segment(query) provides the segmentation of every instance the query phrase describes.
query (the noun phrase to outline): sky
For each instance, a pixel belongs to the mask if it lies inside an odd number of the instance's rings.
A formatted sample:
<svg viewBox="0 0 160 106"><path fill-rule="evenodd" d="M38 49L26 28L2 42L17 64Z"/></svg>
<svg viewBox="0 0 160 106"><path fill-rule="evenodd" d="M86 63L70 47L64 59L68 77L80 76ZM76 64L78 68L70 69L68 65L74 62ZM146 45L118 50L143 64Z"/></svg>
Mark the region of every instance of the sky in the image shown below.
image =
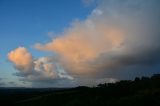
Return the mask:
<svg viewBox="0 0 160 106"><path fill-rule="evenodd" d="M135 77L148 76L155 74L160 73L160 28L160 0L0 0L0 87L70 87L83 85L88 86L94 86L97 84L107 82L113 82L126 79L134 79Z"/></svg>

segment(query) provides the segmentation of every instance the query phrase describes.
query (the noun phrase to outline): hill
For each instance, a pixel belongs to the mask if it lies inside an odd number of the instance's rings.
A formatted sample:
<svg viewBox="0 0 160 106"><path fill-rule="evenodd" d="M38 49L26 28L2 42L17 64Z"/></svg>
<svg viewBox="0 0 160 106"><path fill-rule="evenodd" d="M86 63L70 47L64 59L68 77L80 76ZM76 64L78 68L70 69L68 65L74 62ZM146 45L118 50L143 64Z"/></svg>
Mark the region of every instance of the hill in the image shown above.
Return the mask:
<svg viewBox="0 0 160 106"><path fill-rule="evenodd" d="M5 97L5 95L4 95L0 97L1 103L4 103L9 105L24 106L121 106L119 105L126 106L147 106L145 105L152 106L160 106L160 74L156 74L151 77L147 77L137 78L136 77L134 81L128 80L124 80L114 83L108 83L100 84L96 87L91 87L93 88L83 86L74 88L67 89L53 90L52 89L48 90L35 90L31 92L16 92L12 94Z"/></svg>

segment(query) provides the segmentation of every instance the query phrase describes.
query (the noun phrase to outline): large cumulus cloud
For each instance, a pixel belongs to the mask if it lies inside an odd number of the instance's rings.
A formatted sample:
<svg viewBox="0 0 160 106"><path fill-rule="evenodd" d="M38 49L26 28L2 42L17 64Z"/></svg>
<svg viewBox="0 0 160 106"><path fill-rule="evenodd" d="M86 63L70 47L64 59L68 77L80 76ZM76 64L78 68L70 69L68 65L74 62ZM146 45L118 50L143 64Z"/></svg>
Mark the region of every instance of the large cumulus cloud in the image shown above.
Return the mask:
<svg viewBox="0 0 160 106"><path fill-rule="evenodd" d="M69 74L68 78L72 77L77 82L80 84L84 83L88 84L91 82L96 82L101 80L110 81L115 81L115 79L120 79L132 77L142 75L151 74L159 72L160 58L159 54L160 52L160 14L160 0L102 0L99 1L97 6L87 18L86 20L82 21L77 21L73 22L71 27L67 28L61 35L58 35L49 42L45 44L36 43L35 48L39 50L44 51L52 52L55 59L51 60L51 62L57 64L63 72L61 73L67 73ZM40 59L34 62L34 66L30 65L28 66L36 68L38 72L39 64ZM15 63L18 68L27 69L24 67L26 63L19 65L11 59L10 60ZM48 65L42 68L40 68L40 72L46 70L45 67L52 67L53 63L52 66ZM30 55L26 53L26 57L30 57ZM61 77L66 75L60 74ZM57 72L61 71L58 68Z"/></svg>
<svg viewBox="0 0 160 106"><path fill-rule="evenodd" d="M46 51L50 51L56 53L59 57L59 62L66 71L70 72L70 74L77 76L86 75L93 76L104 75L104 77L112 71L116 73L120 72L131 66L138 67L142 67L145 65L153 65L148 63L154 62L158 62L160 49L160 42L159 44L160 37L159 33L160 23L159 18L160 20L160 2L157 0L149 1L151 0L141 0L137 1L127 0L118 1L110 0L105 0L100 2L96 9L94 9L92 13L88 17L85 21L76 21L71 27L64 31L64 33L50 42L46 44L36 44L35 47L40 50ZM115 70L119 70L115 72Z"/></svg>

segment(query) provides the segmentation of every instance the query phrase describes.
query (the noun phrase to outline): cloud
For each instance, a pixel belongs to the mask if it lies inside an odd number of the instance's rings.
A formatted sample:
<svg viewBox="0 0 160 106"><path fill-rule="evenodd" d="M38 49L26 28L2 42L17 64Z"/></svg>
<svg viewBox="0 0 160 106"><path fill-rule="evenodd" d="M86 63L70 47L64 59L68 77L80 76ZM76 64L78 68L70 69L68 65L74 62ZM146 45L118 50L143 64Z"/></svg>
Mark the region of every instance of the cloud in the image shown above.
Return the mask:
<svg viewBox="0 0 160 106"><path fill-rule="evenodd" d="M122 44L122 40L121 38L123 35L123 31L121 31L117 29L113 30L112 28L106 28L107 26L99 24L96 24L91 21L92 22L88 22L88 19L86 22L82 23L74 23L76 24L61 37L55 39L51 42L45 45L36 44L35 46L37 49L55 52L59 57L59 61L65 68L65 69L69 70L70 73L71 71L76 74L91 74L91 72L97 71L93 68L96 68L91 64L94 64L95 60L97 60L101 54L105 54L117 48ZM93 28L91 25L91 27L87 24L93 24Z"/></svg>
<svg viewBox="0 0 160 106"><path fill-rule="evenodd" d="M56 63L55 65L52 59L53 58L47 57L42 57L37 59L33 58L33 56L29 53L27 49L23 47L20 47L13 50L8 54L8 59L13 63L15 67L18 71L18 72L14 74L14 75L22 77L21 81L28 81L33 83L33 85L40 82L43 87L43 84L41 83L46 83L55 82L52 80L56 80L57 81L63 79L69 79L73 78L68 76L70 75L64 74L62 79L61 77L63 76L59 73L58 74ZM52 85L51 85L49 86L54 86Z"/></svg>
<svg viewBox="0 0 160 106"><path fill-rule="evenodd" d="M37 59L33 58L29 52L26 49L21 47L14 50L10 52L8 56L9 60L15 64L16 68L21 72L16 75L25 76L23 77L33 82L36 81L43 82L50 82L59 85L84 85L89 85L98 82L102 81L106 81L110 82L125 78L128 79L133 78L136 76L158 73L160 69L160 42L159 44L160 36L160 1L158 0L125 0L121 1L111 0L100 0L97 6L85 20L72 22L72 26L68 28L60 35L58 35L49 42L45 44L36 43L35 48L42 51L52 52L53 56L49 58L48 57L44 57ZM24 74L25 71L30 72L28 75ZM23 60L27 60L24 63Z"/></svg>
<svg viewBox="0 0 160 106"><path fill-rule="evenodd" d="M4 87L6 84L4 82L0 82L0 87Z"/></svg>
<svg viewBox="0 0 160 106"><path fill-rule="evenodd" d="M151 0L141 0L137 1L127 0L121 1L106 0L99 2L98 6L91 13L86 20L82 21L77 21L73 23L71 27L64 31L64 33L58 37L53 39L50 43L42 44L37 43L34 48L44 51L49 51L55 53L58 58L57 63L61 65L64 69L66 71L71 75L75 77L85 76L96 77L102 77L106 78L108 75L112 78L120 78L116 75L122 76L123 70L127 70L125 76L135 67L137 67L133 69L138 69L138 71L143 71L139 69L144 69L147 65L153 67L151 63L158 64L160 63L158 60L160 56L158 55L160 52L160 45L159 41L160 37L159 34L160 20L159 22L160 16L160 2L157 0L149 1Z"/></svg>
<svg viewBox="0 0 160 106"><path fill-rule="evenodd" d="M95 2L95 0L82 0L82 2L84 5L85 6L89 6Z"/></svg>
<svg viewBox="0 0 160 106"><path fill-rule="evenodd" d="M3 87L7 84L2 80L4 79L0 78L0 87Z"/></svg>
<svg viewBox="0 0 160 106"><path fill-rule="evenodd" d="M33 68L33 60L32 55L28 52L26 48L22 47L20 47L12 51L8 54L8 58L11 62L15 63L15 67L19 69L20 70L25 71L23 72L28 72L32 70Z"/></svg>

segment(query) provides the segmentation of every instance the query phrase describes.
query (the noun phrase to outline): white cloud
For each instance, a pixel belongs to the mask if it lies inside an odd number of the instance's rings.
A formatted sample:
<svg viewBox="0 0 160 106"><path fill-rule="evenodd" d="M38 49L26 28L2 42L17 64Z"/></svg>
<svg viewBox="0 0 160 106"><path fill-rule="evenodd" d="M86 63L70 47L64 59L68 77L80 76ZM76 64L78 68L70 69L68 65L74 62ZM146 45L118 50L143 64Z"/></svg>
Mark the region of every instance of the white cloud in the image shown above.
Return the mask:
<svg viewBox="0 0 160 106"><path fill-rule="evenodd" d="M99 9L95 9L92 11L92 15L102 15L103 13L103 11Z"/></svg>

